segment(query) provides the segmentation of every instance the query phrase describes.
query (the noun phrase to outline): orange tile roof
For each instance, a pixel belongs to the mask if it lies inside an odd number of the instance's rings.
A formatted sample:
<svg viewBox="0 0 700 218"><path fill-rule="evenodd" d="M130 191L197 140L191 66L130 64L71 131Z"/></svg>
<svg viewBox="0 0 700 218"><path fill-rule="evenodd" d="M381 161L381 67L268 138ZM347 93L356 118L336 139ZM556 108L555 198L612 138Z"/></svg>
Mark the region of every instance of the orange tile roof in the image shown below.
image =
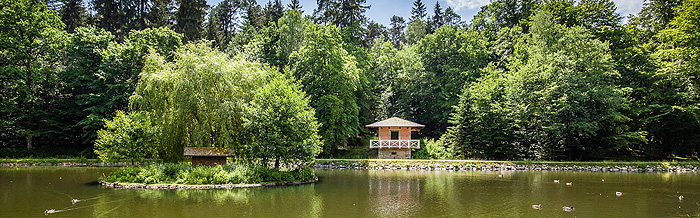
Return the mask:
<svg viewBox="0 0 700 218"><path fill-rule="evenodd" d="M369 124L364 127L372 128L377 127L414 127L421 128L425 127L425 125L419 124L411 121L405 120L397 117L393 117L388 119Z"/></svg>

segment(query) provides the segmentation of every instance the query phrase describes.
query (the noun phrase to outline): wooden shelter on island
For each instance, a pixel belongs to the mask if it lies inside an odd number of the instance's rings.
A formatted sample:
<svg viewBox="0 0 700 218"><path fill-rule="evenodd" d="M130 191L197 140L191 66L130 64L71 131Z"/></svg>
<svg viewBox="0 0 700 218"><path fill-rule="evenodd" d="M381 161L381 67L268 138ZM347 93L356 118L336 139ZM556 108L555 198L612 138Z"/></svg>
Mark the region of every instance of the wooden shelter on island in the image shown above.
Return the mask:
<svg viewBox="0 0 700 218"><path fill-rule="evenodd" d="M396 117L393 117L388 119L366 125L367 128L378 128L378 140L370 140L370 149L377 148L378 150L378 158L383 159L410 159L412 149L420 149L420 140L416 140L412 139L412 132L417 132L426 126Z"/></svg>
<svg viewBox="0 0 700 218"><path fill-rule="evenodd" d="M205 147L184 147L184 156L192 158L192 166L207 165L207 166L226 165L227 163L227 157L231 157L235 155L232 149L225 148Z"/></svg>

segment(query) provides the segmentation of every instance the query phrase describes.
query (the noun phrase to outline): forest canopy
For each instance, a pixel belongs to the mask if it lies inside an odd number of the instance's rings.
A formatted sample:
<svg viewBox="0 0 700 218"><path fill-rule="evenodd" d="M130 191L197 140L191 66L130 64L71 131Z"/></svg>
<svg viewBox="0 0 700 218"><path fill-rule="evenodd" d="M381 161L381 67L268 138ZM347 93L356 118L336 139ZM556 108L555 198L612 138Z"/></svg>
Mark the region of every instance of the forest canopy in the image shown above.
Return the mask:
<svg viewBox="0 0 700 218"><path fill-rule="evenodd" d="M364 16L369 6L365 0L317 0L318 8L304 12L298 0L286 5L277 0L261 5L251 0L225 0L210 6L203 0L140 0L116 4L110 0L1 0L0 9L0 157L65 154L120 159L150 157L173 161L181 158L184 146L224 147L236 150L241 161L265 162L309 161L315 157L342 157L346 148L364 148L373 134L363 125L395 116L427 125L419 134L428 143L415 154L420 158L540 159L553 160L634 159L697 159L700 148L700 74L700 0L647 0L639 13L622 18L612 0L496 0L485 6L470 20L436 4L431 11L422 0L414 0L410 17L393 16L387 27Z"/></svg>

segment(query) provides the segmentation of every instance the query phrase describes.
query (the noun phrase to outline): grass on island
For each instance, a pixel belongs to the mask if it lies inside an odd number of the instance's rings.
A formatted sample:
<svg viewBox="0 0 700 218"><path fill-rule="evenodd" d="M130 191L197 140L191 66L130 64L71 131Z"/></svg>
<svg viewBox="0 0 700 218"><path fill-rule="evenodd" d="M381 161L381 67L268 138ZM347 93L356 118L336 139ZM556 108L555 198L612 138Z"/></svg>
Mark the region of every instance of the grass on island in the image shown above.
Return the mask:
<svg viewBox="0 0 700 218"><path fill-rule="evenodd" d="M316 178L313 168L307 167L300 167L293 170L281 170L259 166L240 165L208 166L193 166L182 164L157 164L155 165L136 167L124 167L119 169L103 179L106 182L132 183L149 184L172 184L195 185L228 184L250 184L295 181L307 181Z"/></svg>

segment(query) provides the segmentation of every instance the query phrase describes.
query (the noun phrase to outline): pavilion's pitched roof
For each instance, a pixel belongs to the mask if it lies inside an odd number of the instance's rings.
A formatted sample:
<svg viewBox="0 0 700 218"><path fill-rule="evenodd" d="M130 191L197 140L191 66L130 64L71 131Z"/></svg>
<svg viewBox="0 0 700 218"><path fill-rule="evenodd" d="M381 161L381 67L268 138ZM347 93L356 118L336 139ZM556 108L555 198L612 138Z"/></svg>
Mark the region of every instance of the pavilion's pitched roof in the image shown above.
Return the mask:
<svg viewBox="0 0 700 218"><path fill-rule="evenodd" d="M405 120L397 117L393 117L388 119L369 124L364 127L372 128L379 127L412 127L421 128L425 127L425 125L419 124L411 121Z"/></svg>

